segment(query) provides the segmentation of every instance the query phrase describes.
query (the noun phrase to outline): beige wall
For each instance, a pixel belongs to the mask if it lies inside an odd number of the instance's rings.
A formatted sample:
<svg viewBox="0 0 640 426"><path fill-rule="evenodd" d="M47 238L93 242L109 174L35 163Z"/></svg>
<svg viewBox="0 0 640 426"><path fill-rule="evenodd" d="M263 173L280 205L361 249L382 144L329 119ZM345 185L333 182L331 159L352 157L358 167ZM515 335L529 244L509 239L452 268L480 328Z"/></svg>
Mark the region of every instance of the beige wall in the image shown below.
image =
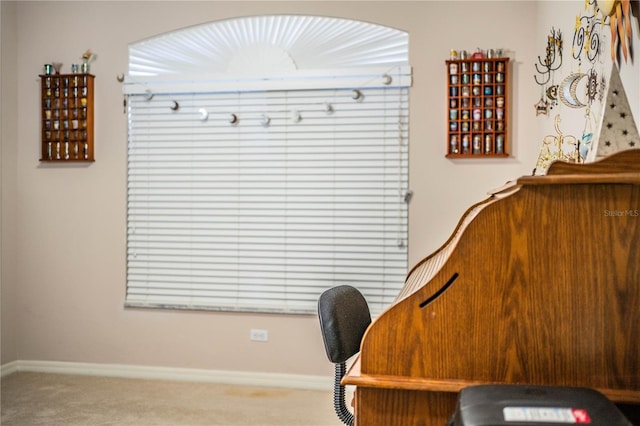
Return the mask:
<svg viewBox="0 0 640 426"><path fill-rule="evenodd" d="M540 52L540 37L536 37L537 1L495 2L326 2L74 2L2 2L2 42L10 47L2 52L2 202L2 363L18 360L65 361L321 375L331 375L332 368L325 356L316 317L214 312L180 312L124 309L126 221L126 127L121 86L115 77L127 70L127 44L164 32L225 18L265 14L309 14L350 18L395 27L409 32L414 81L410 96L410 182L414 195L410 210L410 261L411 265L445 242L465 208L485 197L486 191L516 177L530 173L537 157L536 122L531 110L540 93L532 83L533 60ZM446 160L446 78L444 62L452 48L472 50L476 48L503 47L513 59L511 125L512 157L502 160L470 161ZM99 55L91 70L96 76L96 162L86 167L39 164L39 74L45 62L61 61L66 69L89 47ZM269 343L249 342L249 328L268 328ZM5 67L7 58L16 62Z"/></svg>

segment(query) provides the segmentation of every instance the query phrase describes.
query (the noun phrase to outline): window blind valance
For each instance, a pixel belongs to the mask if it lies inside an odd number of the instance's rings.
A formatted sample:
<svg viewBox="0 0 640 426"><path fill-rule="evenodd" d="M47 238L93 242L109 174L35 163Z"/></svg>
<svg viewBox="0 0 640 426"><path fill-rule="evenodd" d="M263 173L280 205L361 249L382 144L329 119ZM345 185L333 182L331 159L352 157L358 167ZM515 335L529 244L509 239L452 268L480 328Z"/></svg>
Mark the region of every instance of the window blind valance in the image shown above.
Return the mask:
<svg viewBox="0 0 640 426"><path fill-rule="evenodd" d="M359 68L325 69L315 70L302 70L298 69L253 75L248 73L234 74L221 73L184 75L126 76L123 89L125 94L142 94L146 96L150 94L193 93L212 93L262 91L288 91L316 89L344 89L393 88L410 87L412 82L412 72L410 66L370 66Z"/></svg>

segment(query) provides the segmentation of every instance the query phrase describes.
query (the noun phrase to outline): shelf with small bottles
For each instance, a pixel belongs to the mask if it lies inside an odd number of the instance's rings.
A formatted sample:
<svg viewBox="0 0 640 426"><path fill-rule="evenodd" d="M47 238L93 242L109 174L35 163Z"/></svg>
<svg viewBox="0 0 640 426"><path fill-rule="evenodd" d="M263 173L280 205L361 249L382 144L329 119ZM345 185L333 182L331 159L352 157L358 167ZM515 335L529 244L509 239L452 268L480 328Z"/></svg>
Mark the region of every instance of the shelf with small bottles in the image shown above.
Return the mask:
<svg viewBox="0 0 640 426"><path fill-rule="evenodd" d="M447 60L448 116L447 158L492 158L509 156L508 129L509 94L509 57L488 58L475 56L471 58Z"/></svg>
<svg viewBox="0 0 640 426"><path fill-rule="evenodd" d="M61 74L57 73L47 73L40 75L41 83L41 134L40 161L55 162L86 162L94 161L94 80L95 76L87 73Z"/></svg>

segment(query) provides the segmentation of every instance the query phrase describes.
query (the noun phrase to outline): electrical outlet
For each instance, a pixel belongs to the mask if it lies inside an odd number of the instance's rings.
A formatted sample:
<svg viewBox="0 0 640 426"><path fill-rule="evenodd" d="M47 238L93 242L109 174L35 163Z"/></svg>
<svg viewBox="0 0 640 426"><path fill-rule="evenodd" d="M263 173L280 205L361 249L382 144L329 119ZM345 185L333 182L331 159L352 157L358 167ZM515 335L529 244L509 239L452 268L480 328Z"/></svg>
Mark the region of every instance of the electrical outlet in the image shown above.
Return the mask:
<svg viewBox="0 0 640 426"><path fill-rule="evenodd" d="M265 342L268 341L268 330L262 329L251 329L250 332L250 340L255 341Z"/></svg>

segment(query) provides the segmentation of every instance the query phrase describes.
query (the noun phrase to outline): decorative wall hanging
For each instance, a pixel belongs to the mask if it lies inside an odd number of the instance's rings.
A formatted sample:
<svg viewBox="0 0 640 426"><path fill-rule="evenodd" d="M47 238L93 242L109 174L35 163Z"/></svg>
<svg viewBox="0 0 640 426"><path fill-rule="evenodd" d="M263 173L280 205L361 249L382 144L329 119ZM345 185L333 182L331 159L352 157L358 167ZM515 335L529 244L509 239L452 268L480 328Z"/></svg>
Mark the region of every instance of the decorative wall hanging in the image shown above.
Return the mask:
<svg viewBox="0 0 640 426"><path fill-rule="evenodd" d="M587 104L578 99L578 85L583 78L587 76L587 74L579 73L572 73L562 81L560 85L559 96L563 104L569 107L574 108L581 108L587 106Z"/></svg>
<svg viewBox="0 0 640 426"><path fill-rule="evenodd" d="M534 107L536 111L536 116L541 115L548 115L549 113L550 107L550 103L542 97L541 98L535 105L534 103Z"/></svg>
<svg viewBox="0 0 640 426"><path fill-rule="evenodd" d="M555 161L563 161L576 163L581 161L579 154L579 141L575 136L569 135L565 135L560 129L561 118L559 114L555 116L554 123L556 134L545 136L533 174L545 174L551 163Z"/></svg>
<svg viewBox="0 0 640 426"><path fill-rule="evenodd" d="M552 105L557 105L558 101L558 94L559 86L557 85L550 85L552 86L548 86L545 93Z"/></svg>
<svg viewBox="0 0 640 426"><path fill-rule="evenodd" d="M622 52L625 62L627 61L627 50L631 48L632 38L632 27L630 18L631 14L630 0L600 0L596 3L604 19L609 18L609 23L611 31L611 59L615 61L616 51L616 42L619 41L619 46Z"/></svg>
<svg viewBox="0 0 640 426"><path fill-rule="evenodd" d="M591 105L595 100L598 93L598 88L599 82L598 75L595 69L591 69L587 74L587 89L586 91L588 104Z"/></svg>
<svg viewBox="0 0 640 426"><path fill-rule="evenodd" d="M547 41L546 53L544 59L538 55L538 63L534 64L538 75L534 75L534 79L541 88L541 96L540 101L535 104L536 115L548 115L550 109L557 105L557 87L553 80L554 72L560 68L562 64L562 50L563 46L562 39L562 34L560 30L556 31L553 27Z"/></svg>
<svg viewBox="0 0 640 426"><path fill-rule="evenodd" d="M595 0L586 0L585 5L585 11L576 17L575 29L573 38L572 51L572 57L578 61L578 66L581 67L584 59L586 63L594 63L599 57L601 50L601 45L600 41L602 28L602 20L598 12L597 6L595 4Z"/></svg>
<svg viewBox="0 0 640 426"><path fill-rule="evenodd" d="M538 58L536 82L541 88L540 100L534 105L537 115L549 115L555 97L558 111L554 121L555 131L544 138L534 174L545 174L550 161L590 162L623 150L640 148L640 138L615 64L616 58L625 59L632 55L632 3L628 0L586 0L572 23L567 23L574 28L569 62L565 56L564 70L558 65L554 70L547 73L544 65L552 59L551 50L554 36L558 34L553 29L548 41L547 58ZM555 76L561 82L555 87L553 83L554 71L563 73ZM610 47L614 65L610 68L609 56L606 51ZM565 124L562 132L560 128L561 120ZM610 25L610 32L605 26ZM609 44L609 33L612 39Z"/></svg>
<svg viewBox="0 0 640 426"><path fill-rule="evenodd" d="M556 30L552 27L551 33L548 37L545 57L538 56L538 62L535 66L536 70L541 77L534 76L535 81L540 85L546 85L551 80L552 72L558 70L562 64L562 34L560 30Z"/></svg>
<svg viewBox="0 0 640 426"><path fill-rule="evenodd" d="M306 103L307 109L287 110L276 111L284 117L269 117L265 119L264 113L254 114L243 114L243 122L246 118L258 120L265 127L269 127L272 118L292 120L295 124L301 122L305 112L321 110L327 115L333 114L335 110L334 103L344 102L347 98L349 102L363 103L366 99L363 90L382 86L392 88L391 84L405 85L410 79L410 68L392 67L383 72L368 76L362 76L354 73L354 77L348 77L354 89L334 91L327 99L312 103ZM186 91L182 81L172 81L160 83L153 79L147 82L135 78L125 77L125 96L123 102L124 108L122 113L127 113L127 96L133 94L140 94L146 102L156 102L155 96L172 95ZM202 86L210 84L205 91L216 92L223 91L219 81L207 80L202 82ZM241 117L239 112L224 111L225 119L230 116L229 123L238 126ZM198 111L200 121L205 122L211 117L221 113L207 110L203 108ZM172 98L169 103L169 108L176 112L180 110L180 104ZM227 84L240 84L244 81L250 81L251 77L245 80L238 78L232 82L228 80L220 80ZM273 78L272 82L283 80L282 78ZM269 79L265 78L261 81L269 83ZM298 84L301 79L292 79ZM309 81L315 80L309 77ZM191 82L187 83L190 88ZM196 90L192 88L187 91Z"/></svg>

